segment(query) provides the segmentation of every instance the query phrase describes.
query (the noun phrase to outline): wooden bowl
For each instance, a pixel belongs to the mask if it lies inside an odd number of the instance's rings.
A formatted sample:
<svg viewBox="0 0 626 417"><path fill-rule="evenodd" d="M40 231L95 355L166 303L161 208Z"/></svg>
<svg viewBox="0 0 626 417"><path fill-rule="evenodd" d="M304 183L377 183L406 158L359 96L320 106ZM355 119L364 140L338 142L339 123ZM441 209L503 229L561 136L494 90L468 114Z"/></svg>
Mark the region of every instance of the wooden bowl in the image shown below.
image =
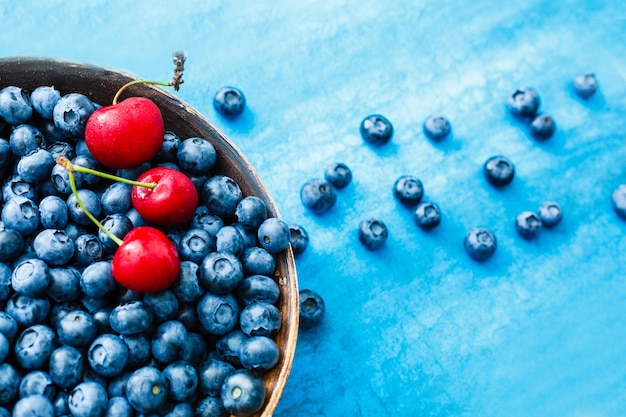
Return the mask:
<svg viewBox="0 0 626 417"><path fill-rule="evenodd" d="M261 198L266 202L269 216L280 217L278 210L272 198L253 168L244 156L229 139L201 114L165 89L144 84L132 85L125 90L120 100L129 96L139 96L148 97L156 103L162 112L166 129L174 132L182 139L190 137L202 137L210 141L215 146L218 156L214 172L229 176L237 181L245 195L254 195ZM0 89L11 85L18 86L30 91L41 85L54 86L62 95L74 92L84 94L97 103L103 105L110 104L117 90L124 84L138 78L127 73L87 64L44 58L20 57L0 58ZM263 375L266 387L266 397L264 406L257 416L271 416L279 401L291 369L297 339L299 306L297 277L292 250L288 248L285 252L276 256L276 270L275 277L280 289L279 309L283 319L280 331L276 338L281 354L278 364L270 371Z"/></svg>

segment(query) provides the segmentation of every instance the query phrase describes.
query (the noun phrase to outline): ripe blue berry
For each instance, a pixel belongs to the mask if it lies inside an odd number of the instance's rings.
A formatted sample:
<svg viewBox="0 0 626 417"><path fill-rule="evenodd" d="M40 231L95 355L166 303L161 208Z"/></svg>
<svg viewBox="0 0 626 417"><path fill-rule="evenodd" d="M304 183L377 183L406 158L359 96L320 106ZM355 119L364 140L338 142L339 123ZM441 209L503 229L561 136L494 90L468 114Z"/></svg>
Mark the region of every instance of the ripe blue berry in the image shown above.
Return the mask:
<svg viewBox="0 0 626 417"><path fill-rule="evenodd" d="M240 314L239 321L240 327L243 333L249 336L265 336L272 337L276 335L281 328L282 320L280 312L276 306L267 302L255 302L244 307Z"/></svg>
<svg viewBox="0 0 626 417"><path fill-rule="evenodd" d="M168 364L182 359L182 355L184 347L187 342L187 331L184 325L180 321L170 320L159 325L152 338L151 343L152 356L159 362L164 364Z"/></svg>
<svg viewBox="0 0 626 417"><path fill-rule="evenodd" d="M574 78L573 83L574 90L578 96L584 99L587 99L594 95L597 90L598 86L598 82L595 73L582 73Z"/></svg>
<svg viewBox="0 0 626 417"><path fill-rule="evenodd" d="M40 200L39 205L40 222L42 227L45 229L62 229L66 227L69 217L67 205L59 196L49 195Z"/></svg>
<svg viewBox="0 0 626 417"><path fill-rule="evenodd" d="M75 310L69 312L60 319L57 324L57 332L60 340L63 344L79 348L85 347L89 346L97 335L97 329L95 321L91 314L81 310Z"/></svg>
<svg viewBox="0 0 626 417"><path fill-rule="evenodd" d="M155 411L164 405L167 399L168 391L168 384L166 379L158 369L150 366L145 366L134 371L128 379L126 386L126 395L129 403L138 413L150 413Z"/></svg>
<svg viewBox="0 0 626 417"><path fill-rule="evenodd" d="M297 256L304 252L308 246L310 240L309 235L306 229L301 225L293 224L289 224L290 234L290 242L294 255Z"/></svg>
<svg viewBox="0 0 626 417"><path fill-rule="evenodd" d="M515 90L509 97L507 101L507 107L510 113L514 116L523 119L530 119L536 116L540 106L541 101L538 93L535 89L528 87L523 87Z"/></svg>
<svg viewBox="0 0 626 417"><path fill-rule="evenodd" d="M107 408L108 400L107 394L105 388L99 383L91 381L85 381L74 387L70 394L68 403L70 412L73 417L80 417L103 416Z"/></svg>
<svg viewBox="0 0 626 417"><path fill-rule="evenodd" d="M239 315L239 306L235 297L231 294L219 295L207 291L197 304L198 317L202 326L209 334L222 335L227 333L235 328Z"/></svg>
<svg viewBox="0 0 626 417"><path fill-rule="evenodd" d="M363 140L370 145L379 146L383 145L390 141L393 134L393 126L389 120L383 116L378 114L374 114L364 118L361 122L360 127L360 133Z"/></svg>
<svg viewBox="0 0 626 417"><path fill-rule="evenodd" d="M128 359L128 347L119 336L112 334L101 334L93 340L87 352L87 359L90 367L99 375L105 377L111 377L119 375L125 369Z"/></svg>
<svg viewBox="0 0 626 417"><path fill-rule="evenodd" d="M38 369L48 362L51 354L54 349L57 342L57 338L55 332L47 326L39 324L35 324L25 329L20 335L15 344L14 348L15 358L18 364L23 368L27 370L33 370Z"/></svg>
<svg viewBox="0 0 626 417"><path fill-rule="evenodd" d="M202 190L202 199L209 213L222 217L234 216L236 208L243 197L242 191L236 181L229 177L222 175L215 175L207 180L204 184Z"/></svg>
<svg viewBox="0 0 626 417"><path fill-rule="evenodd" d="M451 126L450 122L447 117L443 115L435 113L430 115L423 123L423 131L425 135L433 141L438 142L448 137L451 131Z"/></svg>
<svg viewBox="0 0 626 417"><path fill-rule="evenodd" d="M110 317L110 327L116 332L124 335L137 334L141 333L149 329L154 320L154 314L151 308L144 301L135 300L119 305L112 310Z"/></svg>
<svg viewBox="0 0 626 417"><path fill-rule="evenodd" d="M168 382L169 386L169 391L168 396L170 400L177 401L186 401L190 399L195 392L198 385L198 376L195 368L187 363L180 361L178 362L172 363L163 370L163 375Z"/></svg>
<svg viewBox="0 0 626 417"><path fill-rule="evenodd" d="M204 287L216 294L227 294L234 290L239 285L243 279L243 271L241 263L235 255L229 252L223 252L217 251L209 254L205 257L200 266L199 278Z"/></svg>
<svg viewBox="0 0 626 417"><path fill-rule="evenodd" d="M52 86L39 86L33 90L30 96L31 104L33 108L42 118L51 120L53 117L53 111L56 104L61 97L61 93Z"/></svg>
<svg viewBox="0 0 626 417"><path fill-rule="evenodd" d="M76 348L69 346L61 346L53 351L50 358L49 366L49 370L51 381L55 384L64 389L70 389L77 385L80 382L83 375L83 358L81 353Z"/></svg>
<svg viewBox="0 0 626 417"><path fill-rule="evenodd" d="M29 93L25 90L16 86L8 86L0 90L0 117L10 124L17 125L27 122L31 118L33 111Z"/></svg>
<svg viewBox="0 0 626 417"><path fill-rule="evenodd" d="M245 340L241 348L240 357L240 361L243 367L252 371L260 372L264 372L273 368L277 363L280 355L278 346L272 338L265 336L253 336L246 339Z"/></svg>
<svg viewBox="0 0 626 417"><path fill-rule="evenodd" d="M216 111L220 114L227 117L235 117L239 115L244 111L246 104L246 99L242 91L236 87L226 86L218 90L213 99L213 105Z"/></svg>
<svg viewBox="0 0 626 417"><path fill-rule="evenodd" d="M89 98L82 94L76 93L70 93L61 97L54 106L53 113L53 119L56 127L67 137L77 139L83 136L87 120L92 113L96 110L96 106Z"/></svg>
<svg viewBox="0 0 626 417"><path fill-rule="evenodd" d="M246 276L258 274L270 276L275 272L276 264L274 257L265 249L257 246L245 249L241 257L241 261L244 273Z"/></svg>
<svg viewBox="0 0 626 417"><path fill-rule="evenodd" d="M421 200L423 198L424 190L421 180L414 176L410 175L403 175L396 180L393 185L393 193L395 198L404 205L412 206L418 204Z"/></svg>
<svg viewBox="0 0 626 417"><path fill-rule="evenodd" d="M513 180L515 173L515 166L506 156L496 155L498 156L493 156L487 159L483 166L483 172L488 182L495 187L502 187L509 184Z"/></svg>
<svg viewBox="0 0 626 417"><path fill-rule="evenodd" d="M304 206L311 211L318 214L323 213L331 209L336 202L337 198L335 187L329 182L323 179L315 178L304 183L300 191L300 199Z"/></svg>
<svg viewBox="0 0 626 417"><path fill-rule="evenodd" d="M533 212L527 211L523 211L516 216L515 227L519 235L524 238L529 240L537 237L541 229L541 220L537 214Z"/></svg>
<svg viewBox="0 0 626 417"><path fill-rule="evenodd" d="M441 213L440 209L438 205L432 202L421 202L417 207L414 213L414 220L419 227L425 230L429 230L434 228L440 224L441 220Z"/></svg>
<svg viewBox="0 0 626 417"><path fill-rule="evenodd" d="M369 250L378 250L384 245L388 238L388 229L386 225L381 219L371 218L361 221L358 231L358 238L362 245Z"/></svg>
<svg viewBox="0 0 626 417"><path fill-rule="evenodd" d="M466 235L464 242L465 249L469 256L475 260L479 261L483 261L491 257L495 252L497 248L497 243L496 236L489 229L482 227L477 227L469 230Z"/></svg>
<svg viewBox="0 0 626 417"><path fill-rule="evenodd" d="M299 290L299 297L300 301L299 310L299 326L304 329L311 328L318 325L322 321L325 314L325 303L322 297L315 291L308 289Z"/></svg>
<svg viewBox="0 0 626 417"><path fill-rule="evenodd" d="M538 213L539 217L541 221L542 225L548 228L552 227L556 225L561 221L562 217L562 210L559 204L553 201L546 201L539 206Z"/></svg>
<svg viewBox="0 0 626 417"><path fill-rule="evenodd" d="M64 230L54 229L44 229L36 235L33 241L33 248L38 258L44 261L51 266L60 266L69 262L74 255L75 249L74 242Z"/></svg>
<svg viewBox="0 0 626 417"><path fill-rule="evenodd" d="M210 396L219 396L221 391L221 387L227 375L233 372L235 369L232 365L227 362L220 360L210 358L200 364L197 372L198 374L198 388L201 393Z"/></svg>
<svg viewBox="0 0 626 417"><path fill-rule="evenodd" d="M257 236L261 246L269 252L272 253L277 253L283 251L289 246L291 237L290 236L290 230L288 225L284 221L274 217L272 217L263 221L258 228Z"/></svg>
<svg viewBox="0 0 626 417"><path fill-rule="evenodd" d="M266 204L263 200L255 196L247 196L240 201L236 208L235 214L236 214L238 221L244 228L256 230L264 220L268 217Z"/></svg>
<svg viewBox="0 0 626 417"><path fill-rule="evenodd" d="M193 174L198 174L207 173L215 164L217 156L216 150L212 143L203 138L197 137L192 137L181 142L177 150L177 160L180 167L183 171Z"/></svg>
<svg viewBox="0 0 626 417"><path fill-rule="evenodd" d="M280 290L277 283L270 277L263 275L252 275L247 277L242 281L237 290L239 298L244 305L248 305L260 301L268 302L274 304L277 302L280 295Z"/></svg>
<svg viewBox="0 0 626 417"><path fill-rule="evenodd" d="M50 399L42 395L30 395L19 399L15 404L13 408L12 415L14 417L28 417L32 416L43 417L54 417L54 407Z"/></svg>
<svg viewBox="0 0 626 417"><path fill-rule="evenodd" d="M551 115L545 114L540 114L533 119L529 126L529 131L532 137L538 140L546 140L553 136L556 129L556 124L554 120Z"/></svg>
<svg viewBox="0 0 626 417"><path fill-rule="evenodd" d="M352 178L352 172L350 168L345 164L340 162L336 162L327 166L324 172L324 178L329 182L337 189L343 189L351 182Z"/></svg>
<svg viewBox="0 0 626 417"><path fill-rule="evenodd" d="M236 370L227 376L222 387L221 394L223 405L227 412L236 416L248 416L253 414L260 410L264 402L265 396L265 386L262 379L247 370Z"/></svg>

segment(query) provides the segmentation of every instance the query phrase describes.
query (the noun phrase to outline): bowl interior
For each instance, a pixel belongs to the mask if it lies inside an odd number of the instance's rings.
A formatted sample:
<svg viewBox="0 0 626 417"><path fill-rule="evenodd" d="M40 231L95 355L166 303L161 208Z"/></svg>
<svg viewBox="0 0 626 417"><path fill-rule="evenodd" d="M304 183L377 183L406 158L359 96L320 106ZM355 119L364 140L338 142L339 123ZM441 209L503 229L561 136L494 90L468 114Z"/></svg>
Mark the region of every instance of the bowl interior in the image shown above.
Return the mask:
<svg viewBox="0 0 626 417"><path fill-rule="evenodd" d="M274 201L253 168L233 143L220 132L202 115L174 95L162 88L138 83L125 90L120 100L129 96L140 96L147 97L154 101L162 112L166 129L174 132L182 139L193 137L202 137L210 141L217 149L217 161L213 172L229 176L237 181L245 195L253 195L261 198L266 202L269 216L280 217ZM15 57L0 59L0 89L11 85L18 86L30 91L41 85L54 86L62 95L75 92L83 94L102 106L110 104L117 90L124 84L138 78L126 73L87 64L44 58ZM256 415L271 416L278 403L290 371L295 350L298 328L298 286L293 254L289 247L285 252L276 256L276 269L275 278L279 286L281 294L278 304L283 320L281 330L275 339L282 353L278 364L270 371L263 375L267 391L266 402L262 410Z"/></svg>

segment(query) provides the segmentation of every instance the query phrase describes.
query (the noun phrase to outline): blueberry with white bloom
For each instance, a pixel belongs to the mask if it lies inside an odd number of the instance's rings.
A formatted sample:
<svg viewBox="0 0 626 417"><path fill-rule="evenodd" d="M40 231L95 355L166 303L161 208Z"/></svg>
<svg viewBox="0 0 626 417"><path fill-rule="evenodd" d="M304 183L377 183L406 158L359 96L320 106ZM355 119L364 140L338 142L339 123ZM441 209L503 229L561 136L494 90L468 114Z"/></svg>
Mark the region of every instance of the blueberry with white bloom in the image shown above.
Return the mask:
<svg viewBox="0 0 626 417"><path fill-rule="evenodd" d="M72 417L84 417L103 416L107 408L108 402L108 397L105 388L99 383L91 381L85 381L75 386L71 392L69 398L69 409Z"/></svg>

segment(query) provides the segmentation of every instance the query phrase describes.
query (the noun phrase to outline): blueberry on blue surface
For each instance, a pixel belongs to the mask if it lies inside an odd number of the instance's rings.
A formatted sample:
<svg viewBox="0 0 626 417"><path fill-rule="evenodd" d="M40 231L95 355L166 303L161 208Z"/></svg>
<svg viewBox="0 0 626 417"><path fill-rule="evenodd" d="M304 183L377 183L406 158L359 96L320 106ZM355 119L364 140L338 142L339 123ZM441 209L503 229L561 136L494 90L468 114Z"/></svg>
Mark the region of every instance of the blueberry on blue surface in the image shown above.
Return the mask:
<svg viewBox="0 0 626 417"><path fill-rule="evenodd" d="M247 196L240 201L236 208L235 214L237 217L239 223L246 229L257 229L262 222L268 217L266 204L263 200L255 196Z"/></svg>
<svg viewBox="0 0 626 417"><path fill-rule="evenodd" d="M432 114L425 119L422 126L424 134L433 141L438 142L448 137L451 131L451 126L450 122L448 118L441 114L436 113Z"/></svg>
<svg viewBox="0 0 626 417"><path fill-rule="evenodd" d="M100 298L104 298L110 293L118 287L118 285L112 275L111 261L98 261L87 266L83 271L81 275L81 288L84 294L89 297Z"/></svg>
<svg viewBox="0 0 626 417"><path fill-rule="evenodd" d="M148 304L142 301L136 301L128 302L115 307L111 313L110 320L110 326L115 332L126 335L142 333L148 330L151 326L154 320L154 314Z"/></svg>
<svg viewBox="0 0 626 417"><path fill-rule="evenodd" d="M151 308L154 316L154 323L162 323L166 321L171 320L175 317L177 312L179 309L179 302L173 291L166 290L150 293L145 293L142 300Z"/></svg>
<svg viewBox="0 0 626 417"><path fill-rule="evenodd" d="M540 114L533 119L529 126L529 132L532 137L538 140L546 140L553 136L556 129L556 123L553 118L553 117L547 114Z"/></svg>
<svg viewBox="0 0 626 417"><path fill-rule="evenodd" d="M229 252L221 252L217 251L209 254L205 257L200 266L199 275L200 281L204 287L215 294L226 294L231 292L240 284L243 279L243 271L241 263L235 255Z"/></svg>
<svg viewBox="0 0 626 417"><path fill-rule="evenodd" d="M54 301L58 303L61 302L67 302L75 300L80 294L80 280L81 274L76 268L70 266L66 267L50 268L50 281L45 291L46 295Z"/></svg>
<svg viewBox="0 0 626 417"><path fill-rule="evenodd" d="M196 390L198 383L198 376L194 367L185 362L179 361L170 364L164 369L162 373L169 385L169 391L168 396L170 400L177 401L186 401L190 399Z"/></svg>
<svg viewBox="0 0 626 417"><path fill-rule="evenodd" d="M222 385L226 377L235 370L234 366L228 362L212 358L210 358L200 364L197 371L198 381L198 390L202 393L209 396L216 397L220 395Z"/></svg>
<svg viewBox="0 0 626 417"><path fill-rule="evenodd" d="M30 199L19 196L15 196L6 202L1 213L1 219L6 228L14 230L20 233L24 236L27 236L33 233L38 229L40 224L39 217L39 212L35 203Z"/></svg>
<svg viewBox="0 0 626 417"><path fill-rule="evenodd" d="M47 326L39 324L35 324L22 331L15 344L14 348L15 358L17 362L23 369L30 370L38 369L48 362L49 358L57 343L57 337L53 330Z"/></svg>
<svg viewBox="0 0 626 417"><path fill-rule="evenodd" d="M208 173L211 168L215 165L217 154L216 150L212 143L206 139L198 137L194 137L183 140L180 144L177 151L177 160L179 165L182 170L189 173L198 174Z"/></svg>
<svg viewBox="0 0 626 417"><path fill-rule="evenodd" d="M236 299L231 293L220 295L207 292L200 300L197 304L197 308L198 318L202 326L209 334L218 335L223 335L234 329L237 324L239 316L239 307Z"/></svg>
<svg viewBox="0 0 626 417"><path fill-rule="evenodd" d="M490 184L496 187L502 187L511 183L515 175L515 166L508 157L497 155L487 159L483 166L483 172L485 177Z"/></svg>
<svg viewBox="0 0 626 417"><path fill-rule="evenodd" d="M277 364L280 356L279 348L276 343L272 338L265 336L253 336L246 339L242 345L240 353L240 360L243 367L249 370L262 373L271 369Z"/></svg>
<svg viewBox="0 0 626 417"><path fill-rule="evenodd" d="M14 260L21 254L23 250L25 245L23 236L18 232L14 230L8 229L0 230L0 262L9 262Z"/></svg>
<svg viewBox="0 0 626 417"><path fill-rule="evenodd" d="M86 266L92 263L97 262L102 260L105 253L103 244L97 236L89 233L78 235L74 242L75 246L74 261L81 266Z"/></svg>
<svg viewBox="0 0 626 417"><path fill-rule="evenodd" d="M32 183L42 181L50 177L52 169L55 165L55 161L50 152L42 148L37 148L27 153L19 159L17 166L17 174L25 181Z"/></svg>
<svg viewBox="0 0 626 417"><path fill-rule="evenodd" d="M230 225L226 225L219 230L215 237L215 250L222 252L228 252L238 257L239 257L244 248L244 243L243 238L238 229Z"/></svg>
<svg viewBox="0 0 626 417"><path fill-rule="evenodd" d="M6 362L4 363L0 363L0 405L5 405L10 403L15 397L18 394L21 377L20 376L13 366Z"/></svg>
<svg viewBox="0 0 626 417"><path fill-rule="evenodd" d="M24 328L35 324L44 322L50 311L50 302L47 296L38 296L32 297L17 293L15 293L8 300L5 307L5 311L13 317L20 327Z"/></svg>
<svg viewBox="0 0 626 417"><path fill-rule="evenodd" d="M67 205L59 196L49 195L39 200L39 210L41 226L46 229L62 229L66 227L69 217Z"/></svg>
<svg viewBox="0 0 626 417"><path fill-rule="evenodd" d="M221 217L227 217L234 216L236 208L239 203L243 198L242 192L239 186L235 180L227 176L221 175L215 175L207 180L204 184L201 193L203 202L210 214L214 214Z"/></svg>
<svg viewBox="0 0 626 417"><path fill-rule="evenodd" d="M424 193L424 189L423 184L420 179L412 175L403 175L396 179L393 185L393 194L396 199L403 204L409 206L413 206L417 204L422 200Z"/></svg>
<svg viewBox="0 0 626 417"><path fill-rule="evenodd" d="M541 204L538 209L537 213L540 219L543 226L549 228L556 226L560 222L562 218L562 209L560 205L556 202L552 201L546 201Z"/></svg>
<svg viewBox="0 0 626 417"><path fill-rule="evenodd" d="M302 185L300 192L300 198L304 206L311 211L315 213L323 213L331 209L335 205L337 198L336 189L331 183L324 179L316 178L309 180Z"/></svg>
<svg viewBox="0 0 626 417"><path fill-rule="evenodd" d="M282 318L278 309L275 305L267 302L258 302L247 305L240 312L239 322L242 332L248 336L265 336L272 337L276 335L281 328Z"/></svg>
<svg viewBox="0 0 626 417"><path fill-rule="evenodd" d="M15 404L12 411L12 417L31 417L35 416L40 417L54 417L54 407L50 399L42 395L33 395L20 398Z"/></svg>
<svg viewBox="0 0 626 417"><path fill-rule="evenodd" d="M309 245L310 240L308 232L302 225L296 224L289 224L290 236L290 242L292 249L294 255L297 256L304 252Z"/></svg>
<svg viewBox="0 0 626 417"><path fill-rule="evenodd" d="M268 276L262 275L252 275L243 279L243 280L237 289L237 293L240 301L245 305L260 301L268 302L274 304L277 302L280 295L280 290L277 283L273 279Z"/></svg>
<svg viewBox="0 0 626 417"><path fill-rule="evenodd" d="M101 222L103 227L115 236L121 239L123 239L126 235L133 227L132 223L126 215L121 213L114 213L106 216ZM102 243L105 253L113 253L118 248L118 244L109 237L102 229L98 229L98 237Z"/></svg>
<svg viewBox="0 0 626 417"><path fill-rule="evenodd" d="M129 210L132 206L131 196L132 186L121 182L115 182L108 187L101 196L101 203L103 212L107 215L117 213L123 214Z"/></svg>
<svg viewBox="0 0 626 417"><path fill-rule="evenodd" d="M440 224L441 220L441 213L440 209L438 205L432 202L421 202L417 207L414 213L414 220L417 225L421 228L425 230L429 230L434 228Z"/></svg>
<svg viewBox="0 0 626 417"><path fill-rule="evenodd" d="M63 229L44 229L36 235L33 241L33 247L38 258L51 266L60 266L69 262L74 255L75 249L75 243Z"/></svg>
<svg viewBox="0 0 626 417"><path fill-rule="evenodd" d="M15 86L8 86L0 90L0 117L8 123L12 125L18 125L27 122L31 117L33 113L33 109L28 91L22 88Z"/></svg>
<svg viewBox="0 0 626 417"><path fill-rule="evenodd" d="M125 369L128 359L128 347L119 336L112 334L101 334L92 341L87 353L87 359L90 366L97 374L106 377L111 377L119 375Z"/></svg>
<svg viewBox="0 0 626 417"><path fill-rule="evenodd" d="M84 417L103 416L106 411L108 403L108 397L105 388L99 383L92 381L85 381L75 386L70 394L68 404L72 417Z"/></svg>
<svg viewBox="0 0 626 417"><path fill-rule="evenodd" d="M257 233L258 240L261 246L269 252L272 253L277 253L285 250L289 245L291 240L290 231L288 224L282 220L275 217L270 217L262 222L259 227Z"/></svg>
<svg viewBox="0 0 626 417"><path fill-rule="evenodd" d="M388 238L389 233L386 225L382 220L375 218L371 218L360 221L358 231L358 239L365 248L369 250L378 250L384 245Z"/></svg>
<svg viewBox="0 0 626 417"><path fill-rule="evenodd" d="M135 414L132 408L125 397L119 396L109 398L106 413L106 417L131 417Z"/></svg>
<svg viewBox="0 0 626 417"><path fill-rule="evenodd" d="M596 76L594 73L586 72L578 75L574 78L573 83L574 90L577 95L584 99L587 99L594 95L597 90L598 86L598 81Z"/></svg>
<svg viewBox="0 0 626 417"><path fill-rule="evenodd" d="M4 362L9 352L10 347L10 343L8 338L2 333L0 333L0 363Z"/></svg>
<svg viewBox="0 0 626 417"><path fill-rule="evenodd" d="M53 111L56 104L61 97L61 93L52 86L38 86L31 92L30 97L31 104L33 108L42 118L51 120L53 117Z"/></svg>
<svg viewBox="0 0 626 417"><path fill-rule="evenodd" d="M362 139L367 143L376 146L380 146L389 142L393 134L393 126L389 120L383 116L378 114L374 114L366 117L362 120L359 128Z"/></svg>
<svg viewBox="0 0 626 417"><path fill-rule="evenodd" d="M85 311L76 309L68 312L59 319L57 323L57 333L60 341L65 345L76 347L84 347L89 346L97 335L97 327L92 315Z"/></svg>
<svg viewBox="0 0 626 417"><path fill-rule="evenodd" d="M343 189L351 182L352 178L352 172L350 168L344 163L340 162L336 162L331 164L327 166L324 172L324 179L332 184L337 189Z"/></svg>
<svg viewBox="0 0 626 417"><path fill-rule="evenodd" d="M541 102L539 94L534 88L528 87L522 87L515 90L509 97L507 101L507 107L510 113L514 116L523 119L530 119L536 116L540 106Z"/></svg>
<svg viewBox="0 0 626 417"><path fill-rule="evenodd" d="M51 280L50 269L46 263L39 259L29 259L18 264L13 270L11 281L12 288L18 293L30 296L35 296L40 294L45 290Z"/></svg>
<svg viewBox="0 0 626 417"><path fill-rule="evenodd" d="M220 114L227 117L235 117L243 113L246 106L246 98L242 91L238 88L230 86L226 86L219 89L216 93L213 99L213 105L216 111Z"/></svg>
<svg viewBox="0 0 626 417"><path fill-rule="evenodd" d="M164 364L168 364L177 361L181 359L185 344L187 343L187 330L181 322L172 320L163 323L158 327L152 337L151 343L152 355L157 361Z"/></svg>
<svg viewBox="0 0 626 417"><path fill-rule="evenodd" d="M145 366L134 371L128 379L126 387L126 395L129 403L138 413L148 413L156 411L165 404L168 394L168 386L167 381L159 370L150 366Z"/></svg>
<svg viewBox="0 0 626 417"><path fill-rule="evenodd" d="M225 409L230 413L236 416L249 416L260 410L265 400L265 386L263 381L260 377L255 375L250 371L244 369L237 370L227 376L222 387L221 394L221 398Z"/></svg>
<svg viewBox="0 0 626 417"><path fill-rule="evenodd" d="M309 289L303 289L299 291L299 328L311 328L318 325L322 320L325 314L325 302L319 293Z"/></svg>
<svg viewBox="0 0 626 417"><path fill-rule="evenodd" d="M44 396L50 400L53 400L56 390L50 375L42 370L35 370L25 374L20 382L19 391L19 397L26 397L32 395L40 395Z"/></svg>
<svg viewBox="0 0 626 417"><path fill-rule="evenodd" d="M217 340L215 348L218 357L234 366L240 366L240 355L241 347L244 341L248 336L243 333L240 329L234 329L227 333Z"/></svg>
<svg viewBox="0 0 626 417"><path fill-rule="evenodd" d="M77 191L78 197L83 204L92 215L97 218L102 214L102 207L98 196L94 191L87 189L79 189ZM69 217L71 221L80 225L89 225L93 224L91 219L86 215L84 211L80 206L75 195L73 193L69 195L66 201L68 208Z"/></svg>
<svg viewBox="0 0 626 417"><path fill-rule="evenodd" d="M476 227L468 230L464 240L464 247L468 255L475 260L479 261L483 261L491 257L495 252L497 248L497 242L496 237L490 229L483 227Z"/></svg>
<svg viewBox="0 0 626 417"><path fill-rule="evenodd" d="M195 417L227 417L230 413L227 412L223 406L221 399L218 397L206 397L196 403L195 409Z"/></svg>
<svg viewBox="0 0 626 417"><path fill-rule="evenodd" d="M196 263L189 261L182 261L180 264L180 269L177 277L172 287L172 289L177 298L183 303L187 304L196 302L204 293L204 288L200 285L199 276L199 267Z"/></svg>
<svg viewBox="0 0 626 417"><path fill-rule="evenodd" d="M523 211L517 215L515 222L515 226L516 230L520 236L528 240L533 239L537 237L541 229L542 224L540 217L536 213L529 211Z"/></svg>
<svg viewBox="0 0 626 417"><path fill-rule="evenodd" d="M58 100L53 109L53 119L56 127L67 137L77 139L83 136L87 120L91 114L95 111L97 107L89 98L82 94L76 93L70 93L63 96Z"/></svg>
<svg viewBox="0 0 626 417"><path fill-rule="evenodd" d="M54 350L50 356L49 367L49 373L52 382L63 389L70 389L81 382L83 373L83 357L79 350L71 346L64 345Z"/></svg>

